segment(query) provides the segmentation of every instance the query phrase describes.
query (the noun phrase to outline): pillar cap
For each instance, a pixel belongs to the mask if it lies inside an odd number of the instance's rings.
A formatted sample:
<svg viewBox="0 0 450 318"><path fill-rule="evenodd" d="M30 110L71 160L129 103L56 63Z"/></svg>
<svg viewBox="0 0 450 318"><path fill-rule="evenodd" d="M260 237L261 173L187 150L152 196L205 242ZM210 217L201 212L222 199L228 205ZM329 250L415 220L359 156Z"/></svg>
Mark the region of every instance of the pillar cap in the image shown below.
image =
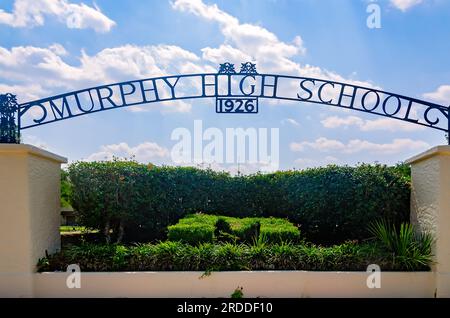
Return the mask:
<svg viewBox="0 0 450 318"><path fill-rule="evenodd" d="M410 158L405 161L407 164L411 164L419 162L430 158L435 156L440 155L450 156L450 145L439 145L441 146L436 146L428 150Z"/></svg>
<svg viewBox="0 0 450 318"><path fill-rule="evenodd" d="M67 158L57 155L53 153L37 147L27 144L0 144L0 154L27 154L43 158L60 163L67 163Z"/></svg>

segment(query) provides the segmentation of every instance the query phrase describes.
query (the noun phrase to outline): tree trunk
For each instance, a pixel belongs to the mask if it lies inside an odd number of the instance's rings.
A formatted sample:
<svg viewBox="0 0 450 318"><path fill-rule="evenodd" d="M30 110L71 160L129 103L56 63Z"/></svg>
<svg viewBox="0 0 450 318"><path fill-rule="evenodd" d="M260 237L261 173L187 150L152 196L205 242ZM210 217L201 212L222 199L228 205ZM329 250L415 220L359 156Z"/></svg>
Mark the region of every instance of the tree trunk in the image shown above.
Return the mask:
<svg viewBox="0 0 450 318"><path fill-rule="evenodd" d="M104 230L104 234L106 241L107 244L110 244L111 240L110 231L110 220L108 219L105 225Z"/></svg>
<svg viewBox="0 0 450 318"><path fill-rule="evenodd" d="M122 240L124 235L124 224L123 220L121 220L119 226L119 231L116 243L121 243Z"/></svg>

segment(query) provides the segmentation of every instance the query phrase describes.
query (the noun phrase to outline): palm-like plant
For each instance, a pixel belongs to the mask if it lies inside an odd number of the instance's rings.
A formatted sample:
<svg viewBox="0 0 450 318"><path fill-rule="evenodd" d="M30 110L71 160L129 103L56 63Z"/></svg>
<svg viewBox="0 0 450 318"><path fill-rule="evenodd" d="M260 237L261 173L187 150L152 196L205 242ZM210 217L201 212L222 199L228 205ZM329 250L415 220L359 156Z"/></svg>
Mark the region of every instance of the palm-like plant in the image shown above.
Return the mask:
<svg viewBox="0 0 450 318"><path fill-rule="evenodd" d="M432 264L433 260L432 246L434 242L433 236L429 233L423 233L417 234L413 225L408 223L402 223L399 230L389 222L384 220L379 220L369 224L369 231L384 245L387 250L393 254L395 264L402 268L409 270L421 267L428 267Z"/></svg>

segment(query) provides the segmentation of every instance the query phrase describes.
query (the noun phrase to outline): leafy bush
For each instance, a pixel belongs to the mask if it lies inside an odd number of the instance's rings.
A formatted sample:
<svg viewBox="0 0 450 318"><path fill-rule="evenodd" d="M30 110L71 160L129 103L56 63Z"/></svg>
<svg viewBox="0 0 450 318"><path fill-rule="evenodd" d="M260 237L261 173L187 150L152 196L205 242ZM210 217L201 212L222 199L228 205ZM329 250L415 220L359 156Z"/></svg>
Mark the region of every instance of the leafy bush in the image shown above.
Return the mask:
<svg viewBox="0 0 450 318"><path fill-rule="evenodd" d="M111 162L91 162L93 163L80 162L69 166L69 172L70 180L73 185L71 199L72 205L79 213L80 223L88 227L102 229L107 241L111 242L111 233L113 233L117 242L121 241L123 237L126 225L138 221L141 216L139 212L140 207L146 203L141 200L139 196L140 188L145 186L146 182L139 182L145 172L147 167L134 162L120 161L113 161Z"/></svg>
<svg viewBox="0 0 450 318"><path fill-rule="evenodd" d="M177 224L168 227L168 238L172 241L181 241L187 243L194 244L217 241L238 241L244 243L251 243L258 238L260 232L264 236L266 241L270 243L291 241L295 242L299 240L300 231L294 225L287 220L274 218L239 218L200 214L189 215L182 219Z"/></svg>
<svg viewBox="0 0 450 318"><path fill-rule="evenodd" d="M228 243L216 244L206 243L195 246L178 242L167 241L156 244L142 244L127 246L113 244L103 245L83 244L79 246L69 246L62 251L40 260L38 264L38 271L65 271L69 264L79 264L82 271L204 271L255 270L305 270L328 271L366 271L368 264L377 264L384 270L427 270L429 269L414 263L412 267L405 267L400 263L394 262L389 252L375 243L358 244L351 242L329 247L321 247L310 244L306 245L281 244L255 245L234 244Z"/></svg>
<svg viewBox="0 0 450 318"><path fill-rule="evenodd" d="M186 215L199 212L237 217L266 217L271 216L289 219L292 223L301 225L302 234L312 242L334 243L352 239L365 239L371 236L365 224L382 217L397 225L409 219L409 200L410 192L409 169L404 165L389 167L381 165L333 166L295 171L286 171L273 173L231 177L230 174L187 167L158 167L123 161L106 162L78 162L69 166L69 175L72 185L71 204L81 215L81 225L102 230L108 240L146 241L165 238L167 226L175 223Z"/></svg>
<svg viewBox="0 0 450 318"><path fill-rule="evenodd" d="M168 239L171 241L179 241L190 244L198 244L204 242L212 242L214 237L214 227L206 225L198 224L176 224L178 225L168 226Z"/></svg>
<svg viewBox="0 0 450 318"><path fill-rule="evenodd" d="M417 234L412 224L404 223L401 224L399 230L387 221L382 220L373 222L369 227L370 232L381 242L388 251L392 253L394 262L407 269L417 268L422 266L425 267L432 263L433 257L432 251L433 237L427 233L423 233Z"/></svg>

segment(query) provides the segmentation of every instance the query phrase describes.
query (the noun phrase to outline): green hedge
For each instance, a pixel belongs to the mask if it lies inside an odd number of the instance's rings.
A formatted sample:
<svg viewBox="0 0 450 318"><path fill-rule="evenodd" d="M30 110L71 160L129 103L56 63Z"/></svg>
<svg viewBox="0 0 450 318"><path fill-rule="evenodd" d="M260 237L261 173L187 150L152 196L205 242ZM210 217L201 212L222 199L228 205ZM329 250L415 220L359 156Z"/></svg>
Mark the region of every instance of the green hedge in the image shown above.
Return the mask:
<svg viewBox="0 0 450 318"><path fill-rule="evenodd" d="M113 161L109 162L78 162L69 166L69 177L72 184L71 204L79 212L82 225L101 229L109 235L111 228L117 242L123 237L130 241L146 241L157 238L162 239L166 238L166 226L173 224L186 215L199 212L237 217L281 217L299 225L303 236L312 241L330 243L339 242L349 239L364 239L370 236L366 225L372 220L383 218L395 224L409 220L409 203L410 191L409 168L404 165L393 167L363 164L355 167L343 166L330 166L299 171L291 171L231 177L229 174L187 167L159 167L131 162Z"/></svg>
<svg viewBox="0 0 450 318"><path fill-rule="evenodd" d="M193 245L204 242L212 242L214 238L214 233L215 227L213 226L198 224L191 225L185 224L176 224L168 227L168 239L171 241L181 241Z"/></svg>
<svg viewBox="0 0 450 318"><path fill-rule="evenodd" d="M38 264L38 271L66 271L68 264L79 264L82 271L219 271L242 270L304 270L327 271L366 271L368 264L378 264L384 271L395 270L429 270L428 266L417 265L411 268L404 268L391 253L387 252L375 243L366 243L362 244L346 243L330 247L321 247L313 245L296 245L288 244L260 245L212 244L208 243L195 246L171 241L156 244L144 244L128 246L111 244L103 245L84 244L80 246L71 246L58 253L40 260Z"/></svg>
<svg viewBox="0 0 450 318"><path fill-rule="evenodd" d="M229 233L231 237L235 237L237 242L251 243L259 237L265 242L269 243L284 242L298 242L301 231L286 219L274 218L240 218L201 214L193 214L183 218L176 224L168 227L168 239L172 241L180 241L191 244L205 243L222 240L216 236L218 236L216 225L219 220L227 223L230 227ZM257 222L260 224L260 235L256 234L252 229Z"/></svg>

